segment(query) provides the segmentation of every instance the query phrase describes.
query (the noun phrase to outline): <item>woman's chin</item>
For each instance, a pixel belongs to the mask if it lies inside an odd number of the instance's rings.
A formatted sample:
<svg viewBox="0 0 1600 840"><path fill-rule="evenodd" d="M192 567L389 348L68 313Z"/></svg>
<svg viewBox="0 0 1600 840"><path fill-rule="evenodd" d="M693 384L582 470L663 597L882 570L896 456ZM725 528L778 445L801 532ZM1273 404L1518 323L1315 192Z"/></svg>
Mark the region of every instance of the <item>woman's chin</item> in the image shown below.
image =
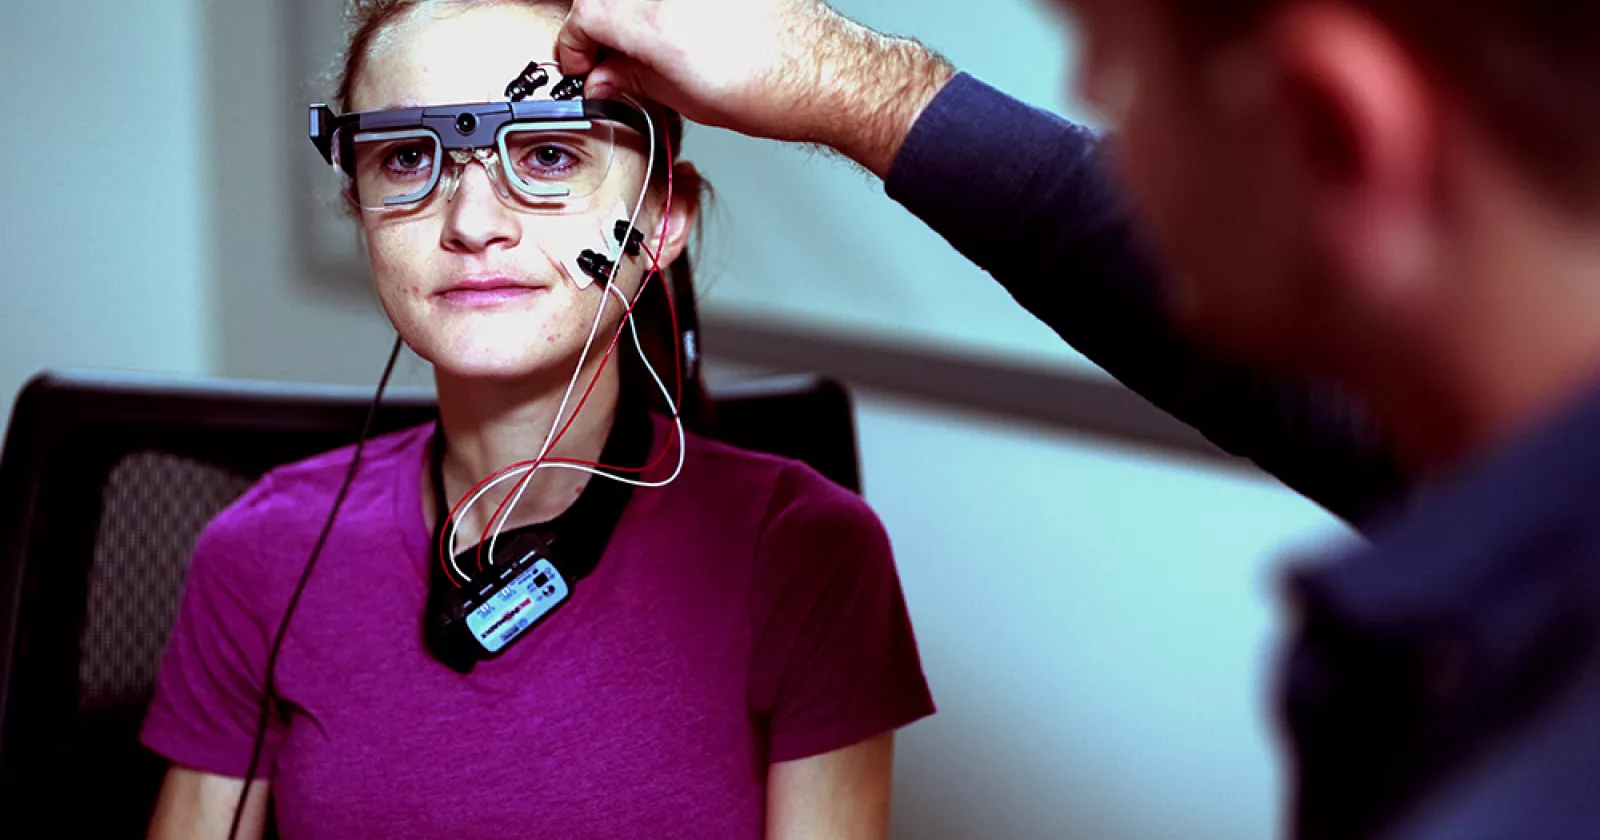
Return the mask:
<svg viewBox="0 0 1600 840"><path fill-rule="evenodd" d="M460 380L514 381L570 379L579 362L581 346L573 337L573 328L541 318L492 318L478 320L472 324L448 323L420 330L422 356L434 365L439 374Z"/></svg>
<svg viewBox="0 0 1600 840"><path fill-rule="evenodd" d="M474 348L434 360L434 366L439 373L461 380L503 383L548 380L570 376L577 361L530 355L527 346L517 348Z"/></svg>

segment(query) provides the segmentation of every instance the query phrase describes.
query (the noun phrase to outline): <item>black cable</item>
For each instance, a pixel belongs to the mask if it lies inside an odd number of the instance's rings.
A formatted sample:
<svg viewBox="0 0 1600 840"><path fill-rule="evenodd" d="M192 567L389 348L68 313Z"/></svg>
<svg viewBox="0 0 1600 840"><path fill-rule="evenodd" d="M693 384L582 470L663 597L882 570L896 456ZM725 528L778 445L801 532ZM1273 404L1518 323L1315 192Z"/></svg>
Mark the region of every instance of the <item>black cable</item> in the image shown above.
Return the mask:
<svg viewBox="0 0 1600 840"><path fill-rule="evenodd" d="M273 686L277 661L289 624L355 477L379 407L402 347L402 340L397 336L370 406L346 474L281 620L268 657L252 753L241 792L234 811L228 836L229 840L236 840L241 823L242 815L261 757L274 694Z"/></svg>

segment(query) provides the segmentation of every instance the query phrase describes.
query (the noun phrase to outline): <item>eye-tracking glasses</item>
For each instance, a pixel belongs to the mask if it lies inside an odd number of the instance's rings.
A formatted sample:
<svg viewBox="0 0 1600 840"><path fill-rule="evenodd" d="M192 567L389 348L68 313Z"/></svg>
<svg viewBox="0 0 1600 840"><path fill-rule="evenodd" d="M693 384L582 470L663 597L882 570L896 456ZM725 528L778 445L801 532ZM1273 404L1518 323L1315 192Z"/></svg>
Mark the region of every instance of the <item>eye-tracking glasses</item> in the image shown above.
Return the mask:
<svg viewBox="0 0 1600 840"><path fill-rule="evenodd" d="M309 136L323 158L339 172L346 195L365 212L413 211L426 206L442 187L446 202L452 198L463 170L474 161L481 163L501 196L525 211L551 213L578 212L586 199L597 192L610 172L618 142L642 141L650 130L645 114L633 106L613 100L573 99L480 103L366 111L338 115L323 103L309 106Z"/></svg>

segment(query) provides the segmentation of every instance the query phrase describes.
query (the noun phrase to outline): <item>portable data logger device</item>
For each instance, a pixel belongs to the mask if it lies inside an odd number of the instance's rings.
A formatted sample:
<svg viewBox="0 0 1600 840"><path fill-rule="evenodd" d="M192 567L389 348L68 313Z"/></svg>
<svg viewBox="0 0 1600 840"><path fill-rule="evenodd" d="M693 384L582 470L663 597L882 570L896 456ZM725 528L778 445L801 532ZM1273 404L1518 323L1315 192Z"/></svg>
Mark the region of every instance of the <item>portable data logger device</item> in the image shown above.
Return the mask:
<svg viewBox="0 0 1600 840"><path fill-rule="evenodd" d="M523 634L539 624L571 596L572 587L553 561L547 539L532 531L514 535L501 550L504 556L517 558L509 563L495 567L468 586L447 592L439 619L446 634L457 637L457 644L475 644L475 659L496 655Z"/></svg>
<svg viewBox="0 0 1600 840"><path fill-rule="evenodd" d="M554 616L577 595L583 579L596 569L631 497L630 484L591 479L568 510L549 522L506 529L496 540L492 557L485 544L480 568L478 546L472 546L443 562L435 557L423 627L424 644L433 657L460 674L469 674L478 662L496 658ZM625 396L602 454L602 463L641 464L650 452L652 426L647 407ZM443 435L437 430L429 451L436 514L433 546L439 546L450 525L443 480Z"/></svg>

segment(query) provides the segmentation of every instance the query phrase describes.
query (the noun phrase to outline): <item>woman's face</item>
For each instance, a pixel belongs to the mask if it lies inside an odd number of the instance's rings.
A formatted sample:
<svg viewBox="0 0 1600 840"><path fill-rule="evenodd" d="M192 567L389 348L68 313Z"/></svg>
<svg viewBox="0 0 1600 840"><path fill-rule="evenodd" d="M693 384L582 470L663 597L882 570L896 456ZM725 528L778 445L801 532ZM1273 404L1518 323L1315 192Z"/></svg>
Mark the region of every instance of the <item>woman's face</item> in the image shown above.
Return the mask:
<svg viewBox="0 0 1600 840"><path fill-rule="evenodd" d="M618 215L631 215L644 184L648 139L619 126L607 176L592 195L573 203L568 213L530 212L501 197L484 166L472 162L460 170L458 187L447 201L443 184L419 211L362 213L376 290L383 307L408 346L443 372L462 377L514 379L571 375L606 292L575 268L575 259L582 250L614 246L608 229ZM387 109L504 100L506 86L532 61L550 61L563 18L559 8L506 3L461 9L442 3L425 5L395 22L376 37L351 91L351 110ZM639 214L639 225L653 251L665 227L666 243L660 256L663 267L680 253L693 220L692 196L677 195L669 221L660 220L665 191L653 190ZM625 258L616 285L631 298L642 279L647 257ZM623 307L612 295L595 343L603 347L618 325Z"/></svg>

